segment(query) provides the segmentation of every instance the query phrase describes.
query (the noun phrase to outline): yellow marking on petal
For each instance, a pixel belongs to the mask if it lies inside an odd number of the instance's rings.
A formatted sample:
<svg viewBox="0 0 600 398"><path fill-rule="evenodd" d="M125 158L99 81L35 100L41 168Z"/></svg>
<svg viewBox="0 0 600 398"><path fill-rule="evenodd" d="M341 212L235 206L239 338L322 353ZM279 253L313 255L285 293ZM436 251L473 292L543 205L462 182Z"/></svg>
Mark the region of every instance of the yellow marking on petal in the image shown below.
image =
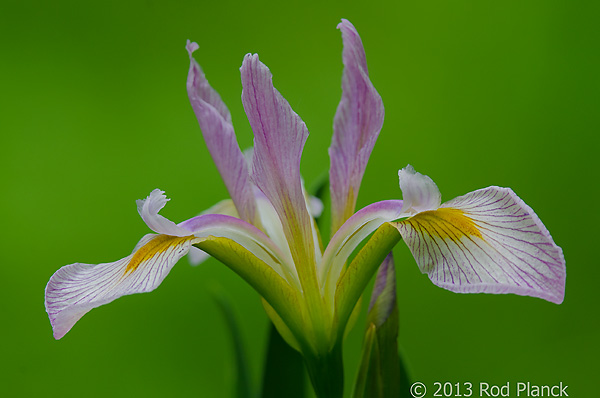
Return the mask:
<svg viewBox="0 0 600 398"><path fill-rule="evenodd" d="M183 237L171 236L162 234L155 237L135 252L126 269L125 274L135 271L139 266L142 263L151 259L155 256L166 251L170 248L174 247L184 242L196 238L192 235Z"/></svg>
<svg viewBox="0 0 600 398"><path fill-rule="evenodd" d="M350 184L347 197L346 202L346 206L344 210L344 215L343 213L344 220L341 222L344 222L354 214L354 212L356 204L356 199L353 188Z"/></svg>
<svg viewBox="0 0 600 398"><path fill-rule="evenodd" d="M343 205L343 207L339 213L333 214L331 229L332 236L354 213L356 205L356 196L355 198L353 187L349 186L345 201L339 203Z"/></svg>
<svg viewBox="0 0 600 398"><path fill-rule="evenodd" d="M448 239L455 241L459 239L463 236L474 236L483 239L481 233L472 219L463 210L452 208L438 208L440 209L421 212L403 222L410 224L415 229L420 229L425 230L428 234L438 236L444 239Z"/></svg>

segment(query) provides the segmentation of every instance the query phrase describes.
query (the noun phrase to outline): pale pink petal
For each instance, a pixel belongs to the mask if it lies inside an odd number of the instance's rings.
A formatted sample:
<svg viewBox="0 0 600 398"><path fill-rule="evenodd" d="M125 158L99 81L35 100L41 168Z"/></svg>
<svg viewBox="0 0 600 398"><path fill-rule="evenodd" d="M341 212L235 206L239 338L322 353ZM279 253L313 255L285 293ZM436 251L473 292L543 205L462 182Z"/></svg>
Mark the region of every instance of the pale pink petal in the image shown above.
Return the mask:
<svg viewBox="0 0 600 398"><path fill-rule="evenodd" d="M228 215L234 217L239 217L236 207L231 199L226 199L217 203L208 209L200 213L200 215L207 214L221 214ZM199 249L195 247L192 247L188 255L188 260L192 266L196 266L202 263L208 259L210 255Z"/></svg>
<svg viewBox="0 0 600 398"><path fill-rule="evenodd" d="M329 152L331 160L330 177L331 203L333 222L332 231L336 231L349 216L353 214L362 178L371 153L383 124L384 118L384 109L382 100L369 78L365 54L361 38L352 24L345 19L337 27L341 30L344 45L343 54L344 71L342 81L342 97L337 109L334 121L334 132Z"/></svg>
<svg viewBox="0 0 600 398"><path fill-rule="evenodd" d="M144 237L137 246L137 250L129 256L115 262L96 265L77 263L62 267L51 277L47 285L45 305L56 339L62 338L82 316L92 309L110 302L122 296L137 293L149 292L158 287L178 260L187 253L190 247L197 240L194 236L182 237L149 234Z"/></svg>
<svg viewBox="0 0 600 398"><path fill-rule="evenodd" d="M431 178L415 171L411 165L409 165L398 171L400 190L401 188L404 203L403 212L414 214L424 211L437 209L441 203L441 195L438 188Z"/></svg>
<svg viewBox="0 0 600 398"><path fill-rule="evenodd" d="M271 202L280 218L286 238L291 244L292 255L296 264L307 267L307 272L311 271L310 267L314 267L314 239L312 235L311 219L306 206L300 175L300 161L303 147L308 135L308 131L304 123L287 102L273 86L271 73L267 67L259 61L258 55L248 54L244 59L241 71L243 89L242 101L254 134L253 172L252 177L255 183Z"/></svg>
<svg viewBox="0 0 600 398"><path fill-rule="evenodd" d="M165 196L163 191L155 188L146 199L136 201L139 214L150 229L157 233L162 234L176 236L184 236L191 235L189 231L180 227L173 222L158 214L158 213L170 199Z"/></svg>
<svg viewBox="0 0 600 398"><path fill-rule="evenodd" d="M417 262L422 272L427 273L434 284L449 290L462 293L511 293L542 298L555 303L562 303L564 296L566 269L562 249L555 244L548 231L531 208L527 205L508 188L489 187L459 197L445 204L437 210L423 212L396 224Z"/></svg>
<svg viewBox="0 0 600 398"><path fill-rule="evenodd" d="M215 164L242 219L250 222L254 222L255 210L247 164L237 142L229 111L217 92L211 87L199 65L191 55L198 47L197 43L192 43L188 41L187 48L190 59L190 66L187 83L188 96L199 123L205 141Z"/></svg>

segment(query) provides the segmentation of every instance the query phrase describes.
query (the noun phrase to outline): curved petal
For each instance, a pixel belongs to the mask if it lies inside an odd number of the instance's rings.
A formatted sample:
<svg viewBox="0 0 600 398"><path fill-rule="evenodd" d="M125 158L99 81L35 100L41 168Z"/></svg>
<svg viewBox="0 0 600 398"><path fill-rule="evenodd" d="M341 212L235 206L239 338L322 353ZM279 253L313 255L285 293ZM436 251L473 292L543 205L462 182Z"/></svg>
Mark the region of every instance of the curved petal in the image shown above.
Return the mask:
<svg viewBox="0 0 600 398"><path fill-rule="evenodd" d="M115 262L96 265L77 263L62 267L51 277L46 287L45 304L56 340L62 338L82 316L92 309L110 302L122 296L137 293L149 292L157 288L178 260L188 252L192 244L199 240L193 236L182 237L148 234L142 238L131 255Z"/></svg>
<svg viewBox="0 0 600 398"><path fill-rule="evenodd" d="M562 303L564 296L566 269L562 249L554 243L548 231L531 208L527 205L508 188L490 187L466 194L447 203L437 210L423 212L395 224L409 247L422 272L427 273L434 284L452 291L462 293L511 293L542 298L555 303Z"/></svg>
<svg viewBox="0 0 600 398"><path fill-rule="evenodd" d="M295 276L293 264L289 264L288 258L280 248L274 244L270 238L257 228L250 224L237 218L225 215L213 214L205 214L190 219L180 224L184 228L190 230L196 237L201 238L216 237L229 239L235 242L251 253L270 267L290 284L299 288L298 281Z"/></svg>
<svg viewBox="0 0 600 398"><path fill-rule="evenodd" d="M270 201L279 215L286 238L290 244L291 254L298 269L298 273L305 289L304 283L312 284L315 279L314 242L310 215L308 213L302 188L300 173L300 160L304 144L308 136L308 131L303 121L292 109L289 104L273 86L271 73L267 67L259 61L258 55L247 54L244 59L241 71L243 89L242 94L242 102L254 134L253 172L252 177L255 183Z"/></svg>
<svg viewBox="0 0 600 398"><path fill-rule="evenodd" d="M338 230L331 240L324 252L322 262L323 266L320 270L320 277L321 285L325 292L325 296L333 303L333 299L338 281L348 258L356 248L362 241L386 222L398 219L403 216L401 210L403 206L402 200L389 200L374 203L361 209L346 221Z"/></svg>
<svg viewBox="0 0 600 398"><path fill-rule="evenodd" d="M215 164L242 219L249 222L254 222L255 208L247 164L237 142L229 111L217 92L211 87L199 65L191 55L198 47L197 43L192 43L188 40L186 47L190 58L190 66L187 83L188 96L201 128L204 139Z"/></svg>
<svg viewBox="0 0 600 398"><path fill-rule="evenodd" d="M136 201L139 214L150 229L159 234L163 234L175 236L185 236L190 235L190 231L180 227L173 222L158 214L158 213L170 199L165 196L163 191L155 188L146 199Z"/></svg>
<svg viewBox="0 0 600 398"><path fill-rule="evenodd" d="M221 214L228 215L234 217L239 217L237 210L232 200L233 199L226 199L219 202L208 209L200 213L200 215L207 214ZM189 252L188 257L189 262L192 266L196 266L207 260L211 256L196 247L192 247Z"/></svg>
<svg viewBox="0 0 600 398"><path fill-rule="evenodd" d="M402 192L404 203L403 212L414 214L424 211L437 209L441 203L441 195L436 185L430 177L417 172L411 165L408 165L398 172L400 188Z"/></svg>
<svg viewBox="0 0 600 398"><path fill-rule="evenodd" d="M329 152L331 160L330 177L330 184L332 207L332 231L334 232L353 214L362 178L369 158L383 124L384 118L384 109L382 100L369 78L365 54L361 38L352 24L344 18L337 27L341 32L344 45L343 52L344 71L342 81L343 94L334 119L334 132Z"/></svg>

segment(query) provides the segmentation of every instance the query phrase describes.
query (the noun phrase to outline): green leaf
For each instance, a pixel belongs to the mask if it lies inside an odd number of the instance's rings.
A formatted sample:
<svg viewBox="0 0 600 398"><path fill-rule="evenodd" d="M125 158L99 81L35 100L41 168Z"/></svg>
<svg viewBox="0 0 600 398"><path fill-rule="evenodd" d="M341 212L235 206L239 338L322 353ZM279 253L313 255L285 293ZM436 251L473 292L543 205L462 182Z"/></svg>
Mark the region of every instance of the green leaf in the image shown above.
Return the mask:
<svg viewBox="0 0 600 398"><path fill-rule="evenodd" d="M247 361L247 356L245 351L241 333L233 308L230 297L220 288L212 287L212 294L217 304L223 315L228 330L229 330L232 340L234 352L236 369L236 376L235 397L240 398L253 398L255 395L251 387L249 367Z"/></svg>
<svg viewBox="0 0 600 398"><path fill-rule="evenodd" d="M304 398L306 391L306 377L303 359L300 353L289 346L282 338L272 322L269 329L269 340L263 377L262 398Z"/></svg>

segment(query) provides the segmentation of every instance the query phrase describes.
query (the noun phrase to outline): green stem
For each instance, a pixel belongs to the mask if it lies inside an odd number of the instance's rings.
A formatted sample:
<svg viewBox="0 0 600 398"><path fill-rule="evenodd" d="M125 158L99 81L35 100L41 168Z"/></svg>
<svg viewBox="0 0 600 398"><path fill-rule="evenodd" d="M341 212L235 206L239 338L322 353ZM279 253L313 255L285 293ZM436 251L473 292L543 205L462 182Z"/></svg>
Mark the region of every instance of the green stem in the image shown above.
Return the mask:
<svg viewBox="0 0 600 398"><path fill-rule="evenodd" d="M304 398L305 394L306 376L302 357L300 353L289 346L280 335L273 323L270 323L270 331L268 347L263 377L263 388L261 398Z"/></svg>
<svg viewBox="0 0 600 398"><path fill-rule="evenodd" d="M318 398L343 398L344 380L341 342L334 346L332 350L325 353L304 356L305 362L315 393Z"/></svg>

